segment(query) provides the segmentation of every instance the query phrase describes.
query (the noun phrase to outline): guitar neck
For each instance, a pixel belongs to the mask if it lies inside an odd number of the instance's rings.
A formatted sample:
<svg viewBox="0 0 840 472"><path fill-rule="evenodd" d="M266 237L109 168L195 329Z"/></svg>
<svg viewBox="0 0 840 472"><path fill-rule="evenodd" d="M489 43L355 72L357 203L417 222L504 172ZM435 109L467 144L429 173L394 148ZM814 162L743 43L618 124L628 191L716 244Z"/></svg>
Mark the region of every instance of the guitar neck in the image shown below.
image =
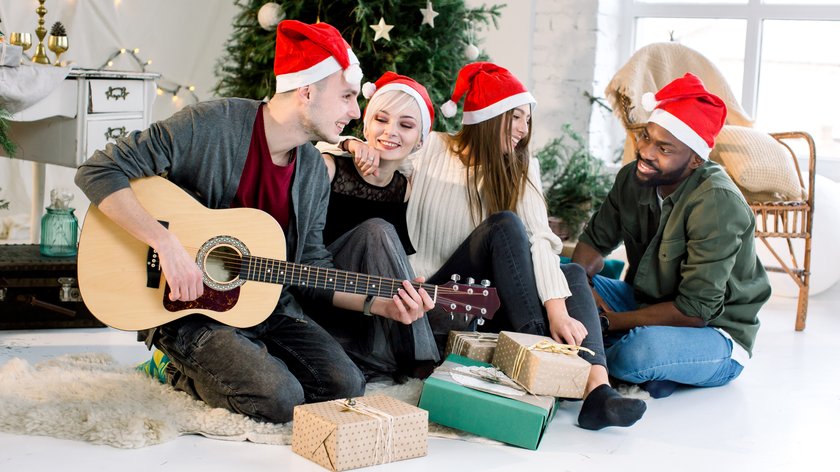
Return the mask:
<svg viewBox="0 0 840 472"><path fill-rule="evenodd" d="M243 256L240 277L247 280L293 286L317 288L356 294L371 295L389 298L397 294L402 285L402 281L394 279L357 273L348 271L310 266L279 260L250 256ZM437 298L437 285L412 282L413 286L417 289L423 288L429 293L433 300Z"/></svg>

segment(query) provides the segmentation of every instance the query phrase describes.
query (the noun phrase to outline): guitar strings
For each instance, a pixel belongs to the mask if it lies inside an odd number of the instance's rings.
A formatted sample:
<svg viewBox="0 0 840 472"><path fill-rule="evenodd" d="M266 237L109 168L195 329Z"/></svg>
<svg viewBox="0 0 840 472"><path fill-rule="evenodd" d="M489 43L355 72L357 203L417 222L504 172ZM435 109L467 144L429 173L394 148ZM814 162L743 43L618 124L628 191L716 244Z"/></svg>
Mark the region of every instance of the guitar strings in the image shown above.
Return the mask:
<svg viewBox="0 0 840 472"><path fill-rule="evenodd" d="M353 285L361 288L366 293L368 288L375 288L378 292L383 287L390 284L390 291L396 294L397 289L402 288L402 280L353 272L339 269L308 266L287 261L248 255L244 256L237 254L221 253L221 255L213 253L212 259L223 262L225 268L239 274L245 266L242 259L250 258L252 262L256 261L258 266L262 260L280 268L289 265L288 271L293 277L296 266L300 268L298 276L302 278L304 269L315 274L313 284L318 285L326 285L330 280L330 276L320 271L331 271L337 275L331 278L337 281L329 285L335 285L342 282L337 279L342 276L345 278L344 287L347 288L347 281L354 277L358 283L358 279L376 279L380 288L370 287L367 283ZM416 290L422 288L433 295L437 286L438 299L441 295L450 294L464 296L474 296L484 298L483 290L471 292L460 290L455 290L446 286L411 281ZM245 280L264 281L255 276L262 274L253 273L254 278ZM268 277L272 278L276 277L276 273L272 272ZM311 275L306 275L307 281L313 280ZM483 285L474 287L484 289ZM468 288L471 285L463 284ZM446 300L451 302L455 300Z"/></svg>

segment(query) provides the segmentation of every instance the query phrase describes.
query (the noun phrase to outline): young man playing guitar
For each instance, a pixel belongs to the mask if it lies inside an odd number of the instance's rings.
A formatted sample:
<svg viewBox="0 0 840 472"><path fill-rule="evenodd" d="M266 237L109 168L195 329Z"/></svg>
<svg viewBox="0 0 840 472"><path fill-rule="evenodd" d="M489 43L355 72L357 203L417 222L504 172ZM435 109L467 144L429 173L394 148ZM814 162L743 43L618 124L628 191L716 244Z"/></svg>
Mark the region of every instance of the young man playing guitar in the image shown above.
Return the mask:
<svg viewBox="0 0 840 472"><path fill-rule="evenodd" d="M286 234L288 260L309 266L332 268L331 255L323 246L322 236L330 186L323 161L310 141L336 142L346 123L360 116L357 97L361 75L357 59L336 29L324 23L313 25L287 20L278 24L275 64L277 92L266 105L255 100L229 99L198 103L94 153L78 170L75 181L101 213L157 253L172 303L190 306L206 292L204 274L181 240L147 211L130 187L130 181L159 174L194 196L207 208L249 207L263 210L275 218ZM435 305L428 293L403 280L402 287L392 299L337 292L305 285L284 290L273 312L263 322L248 328L236 328L201 315L189 315L139 334L149 347L154 344L171 359L164 373L167 382L214 407L220 407L268 422L290 422L295 404L364 394L364 377L333 338L305 314L297 299L330 302L337 307L368 312L407 324L415 321Z"/></svg>

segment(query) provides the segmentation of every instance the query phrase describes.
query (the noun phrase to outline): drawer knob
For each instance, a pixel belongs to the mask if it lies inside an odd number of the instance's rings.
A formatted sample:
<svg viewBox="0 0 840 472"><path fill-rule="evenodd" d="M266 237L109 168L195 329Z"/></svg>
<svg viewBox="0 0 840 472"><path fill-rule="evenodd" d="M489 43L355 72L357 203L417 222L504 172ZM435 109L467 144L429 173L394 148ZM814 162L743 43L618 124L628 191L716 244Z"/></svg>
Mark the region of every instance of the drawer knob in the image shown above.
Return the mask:
<svg viewBox="0 0 840 472"><path fill-rule="evenodd" d="M127 127L123 126L118 128L114 128L108 127L105 133L106 140L110 140L115 141L120 138L126 136L127 132L126 133L126 128Z"/></svg>
<svg viewBox="0 0 840 472"><path fill-rule="evenodd" d="M129 93L126 87L110 87L110 85L105 93L106 99L112 99L117 100L121 99L125 100Z"/></svg>

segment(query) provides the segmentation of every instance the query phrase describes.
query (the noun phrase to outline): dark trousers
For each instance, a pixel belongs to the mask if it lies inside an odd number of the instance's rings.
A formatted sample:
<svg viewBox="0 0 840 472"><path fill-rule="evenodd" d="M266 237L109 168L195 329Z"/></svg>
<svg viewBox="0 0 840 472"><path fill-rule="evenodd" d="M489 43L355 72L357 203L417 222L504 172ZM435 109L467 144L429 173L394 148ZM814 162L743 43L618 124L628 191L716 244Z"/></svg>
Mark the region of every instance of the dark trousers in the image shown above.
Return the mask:
<svg viewBox="0 0 840 472"><path fill-rule="evenodd" d="M437 284L445 283L455 272L464 280L469 276L478 281L487 278L496 289L502 305L493 319L478 327L480 331L495 332L506 330L548 336L549 332L546 312L537 291L529 239L523 223L514 212L504 211L489 216L475 229L446 262L427 282ZM568 282L572 295L565 300L569 315L584 324L589 333L582 345L597 354L582 356L592 364L606 365L603 342L597 310L585 272L578 264L564 264L560 267ZM440 333L445 322L439 317L429 317L434 331Z"/></svg>
<svg viewBox="0 0 840 472"><path fill-rule="evenodd" d="M339 344L322 328L308 317L296 318L275 313L264 322L252 328L242 329L224 325L199 315L193 315L161 327L156 344L172 360L167 375L169 382L177 389L184 391L214 407L224 408L263 421L281 423L291 421L294 407L305 402L316 402L363 395L365 383L363 375L347 356Z"/></svg>

